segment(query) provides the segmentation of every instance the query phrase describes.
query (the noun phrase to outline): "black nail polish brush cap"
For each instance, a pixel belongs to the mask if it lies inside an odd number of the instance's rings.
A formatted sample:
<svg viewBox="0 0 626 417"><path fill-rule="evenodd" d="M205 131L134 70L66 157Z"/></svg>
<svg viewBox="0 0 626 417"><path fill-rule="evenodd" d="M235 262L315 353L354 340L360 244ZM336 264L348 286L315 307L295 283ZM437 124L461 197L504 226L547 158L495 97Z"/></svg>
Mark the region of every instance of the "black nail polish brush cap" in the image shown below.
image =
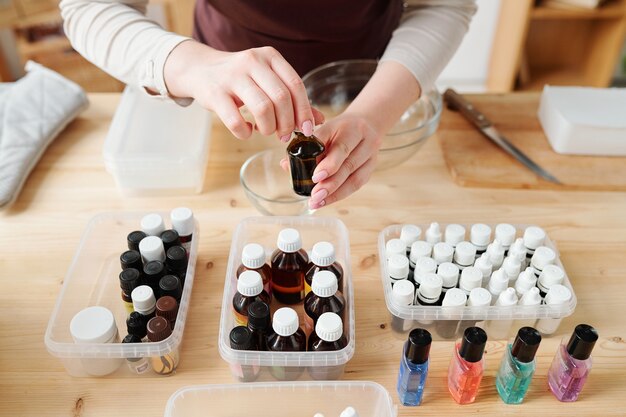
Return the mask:
<svg viewBox="0 0 626 417"><path fill-rule="evenodd" d="M405 352L405 357L411 362L415 364L423 364L428 360L432 339L431 335L426 329L416 328L409 333L407 345Z"/></svg>
<svg viewBox="0 0 626 417"><path fill-rule="evenodd" d="M511 348L512 356L522 363L528 363L533 361L537 350L542 339L540 333L535 329L531 327L523 327L519 329Z"/></svg>
<svg viewBox="0 0 626 417"><path fill-rule="evenodd" d="M585 360L589 358L596 342L598 338L598 333L592 326L585 324L578 324L576 327L567 345L567 351L574 359Z"/></svg>
<svg viewBox="0 0 626 417"><path fill-rule="evenodd" d="M487 335L485 331L478 327L469 327L465 329L461 344L459 351L459 355L465 360L469 362L478 362L482 359L487 340Z"/></svg>

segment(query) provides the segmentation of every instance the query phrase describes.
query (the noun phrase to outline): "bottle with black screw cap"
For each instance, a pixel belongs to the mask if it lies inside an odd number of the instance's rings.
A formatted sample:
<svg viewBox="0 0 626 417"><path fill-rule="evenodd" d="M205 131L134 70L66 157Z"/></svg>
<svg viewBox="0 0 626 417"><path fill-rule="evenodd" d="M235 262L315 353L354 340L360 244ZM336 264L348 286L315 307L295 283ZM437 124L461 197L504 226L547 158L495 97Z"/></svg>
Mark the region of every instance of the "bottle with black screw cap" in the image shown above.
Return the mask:
<svg viewBox="0 0 626 417"><path fill-rule="evenodd" d="M146 262L143 268L144 276L144 284L151 287L157 299L160 295L159 283L161 279L165 274L165 265L160 261L155 261Z"/></svg>
<svg viewBox="0 0 626 417"><path fill-rule="evenodd" d="M456 344L454 354L451 361L448 374L448 388L454 400L459 404L468 404L474 402L478 392L479 387L484 371L484 366L483 355L487 340L487 335L485 331L478 327L468 327L464 332L462 340Z"/></svg>
<svg viewBox="0 0 626 417"><path fill-rule="evenodd" d="M127 245L129 250L133 250L139 252L139 244L144 237L148 236L142 231L133 231L127 235Z"/></svg>
<svg viewBox="0 0 626 417"><path fill-rule="evenodd" d="M267 344L268 340L274 333L271 322L271 317L270 308L268 304L262 301L256 301L249 306L248 307L248 328L251 332L259 351L268 351Z"/></svg>
<svg viewBox="0 0 626 417"><path fill-rule="evenodd" d="M124 252L120 255L120 263L122 270L130 268L134 268L138 270L143 270L143 265L141 256L140 252L133 250L129 250Z"/></svg>
<svg viewBox="0 0 626 417"><path fill-rule="evenodd" d="M423 395L425 382L428 374L429 360L429 353L432 341L431 333L424 329L418 328L410 331L407 342L404 345L401 358L397 384L397 390L399 397L401 403L406 406L417 406L421 404Z"/></svg>
<svg viewBox="0 0 626 417"><path fill-rule="evenodd" d="M179 235L176 230L168 229L161 233L160 237L162 241L164 246L164 250L167 251L171 247L176 246L180 246L181 244Z"/></svg>
<svg viewBox="0 0 626 417"><path fill-rule="evenodd" d="M237 326L231 330L229 336L230 348L238 350L258 350L252 333L246 326ZM260 366L256 365L241 365L233 362L230 366L231 372L242 382L250 382L256 380L260 372Z"/></svg>
<svg viewBox="0 0 626 417"><path fill-rule="evenodd" d="M188 262L188 255L186 249L182 246L172 246L167 250L166 257L166 265L168 274L176 275L180 279L181 283L181 287L185 288L184 287L185 278L187 270Z"/></svg>
<svg viewBox="0 0 626 417"><path fill-rule="evenodd" d="M161 297L168 296L173 297L179 304L182 296L182 287L180 281L178 277L174 275L165 275L160 279L159 284L159 293Z"/></svg>
<svg viewBox="0 0 626 417"><path fill-rule="evenodd" d="M132 358L126 358L126 361L129 368L134 374L143 374L150 370L150 363L147 357L134 357ZM140 343L142 342L141 338L133 334L129 334L122 339L122 343Z"/></svg>
<svg viewBox="0 0 626 417"><path fill-rule="evenodd" d="M138 286L141 285L141 273L137 269L133 268L128 268L121 271L119 275L119 279L121 291L121 296L127 311L129 314L134 311L131 295L132 291Z"/></svg>
<svg viewBox="0 0 626 417"><path fill-rule="evenodd" d="M135 336L141 341L147 341L147 317L138 312L134 311L128 317L126 321L127 329L128 334Z"/></svg>

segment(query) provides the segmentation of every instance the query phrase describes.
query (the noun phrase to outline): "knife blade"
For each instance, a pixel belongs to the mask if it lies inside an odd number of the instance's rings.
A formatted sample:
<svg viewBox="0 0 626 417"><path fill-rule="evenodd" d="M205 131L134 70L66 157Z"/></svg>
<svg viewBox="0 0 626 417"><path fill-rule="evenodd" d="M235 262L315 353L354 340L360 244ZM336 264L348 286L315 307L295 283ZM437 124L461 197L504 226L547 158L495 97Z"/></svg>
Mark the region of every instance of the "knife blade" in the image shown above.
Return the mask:
<svg viewBox="0 0 626 417"><path fill-rule="evenodd" d="M536 163L520 150L511 143L494 127L492 122L461 95L452 89L447 89L444 94L443 97L449 109L458 111L480 131L485 136L502 149L540 177L555 184L562 184L558 179Z"/></svg>

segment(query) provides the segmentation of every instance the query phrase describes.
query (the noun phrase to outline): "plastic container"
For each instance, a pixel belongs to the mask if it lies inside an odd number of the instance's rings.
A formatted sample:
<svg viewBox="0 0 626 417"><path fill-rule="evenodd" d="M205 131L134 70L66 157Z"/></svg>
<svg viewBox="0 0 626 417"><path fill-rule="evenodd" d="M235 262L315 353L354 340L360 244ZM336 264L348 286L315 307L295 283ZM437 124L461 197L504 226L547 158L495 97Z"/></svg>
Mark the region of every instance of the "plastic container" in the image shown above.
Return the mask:
<svg viewBox="0 0 626 417"><path fill-rule="evenodd" d="M283 417L306 416L311 417L318 412L328 417L338 417L347 406L353 406L361 417L397 417L397 411L387 390L377 383L366 381L341 381L333 382L258 383L222 385L204 385L184 387L175 392L166 403L165 417L226 417L259 416Z"/></svg>
<svg viewBox="0 0 626 417"><path fill-rule="evenodd" d="M122 97L112 121L103 149L106 170L114 176L117 186L124 195L161 195L199 193L202 189L208 157L210 138L211 114L194 103L187 107L182 107L171 101L161 100L151 97L136 88L128 87L123 92Z"/></svg>
<svg viewBox="0 0 626 417"><path fill-rule="evenodd" d="M242 366L260 367L259 380L274 380L269 371L271 367L293 368L294 372L285 372L289 375L302 375L297 378L310 379L309 372L296 372L297 368L317 367L315 374L320 375L321 367L327 367L329 377L342 375L345 364L352 358L355 348L355 326L354 299L350 260L350 251L348 231L345 225L339 220L332 218L304 217L251 217L243 220L236 229L233 236L226 276L218 340L220 354L224 360L230 364L233 377L237 379L238 369ZM300 232L304 249L310 252L314 244L321 241L331 242L335 247L337 261L344 267L344 296L346 303L344 333L348 339L348 344L343 350L327 352L274 352L237 350L230 348L228 336L235 323L231 306L236 289L236 270L240 263L243 248L246 244L254 242L263 245L268 256L275 250L278 233L285 228L295 228ZM304 309L301 303L292 307L298 312L300 325L304 330ZM272 314L280 305L276 302L272 302Z"/></svg>
<svg viewBox="0 0 626 417"><path fill-rule="evenodd" d="M179 348L182 340L193 284L199 237L198 225L195 226L184 288L179 309L175 328L171 336L161 342L132 344L114 343L74 343L70 331L70 322L76 313L89 306L104 306L113 313L121 339L127 334L126 321L128 314L121 297L118 275L120 271L119 256L126 248L126 237L130 231L136 230L144 213L100 213L90 221L83 235L69 269L63 281L63 285L48 323L44 338L46 347L50 354L59 358L70 375L78 377L97 376L89 372L94 363L100 363L103 359L151 357L164 356ZM120 366L111 376L135 376L121 360ZM153 372L145 372L142 376L157 375ZM161 213L166 219L167 213Z"/></svg>
<svg viewBox="0 0 626 417"><path fill-rule="evenodd" d="M465 328L475 325L487 329L491 321L507 321L511 323L504 339L517 331L519 322L531 326L539 319L546 319L555 320L554 332L561 318L571 315L574 311L577 301L576 297L566 272L563 283L571 292L572 296L568 303L557 305L530 305L526 306L518 305L501 307L497 306L459 307L455 306L449 307L434 306L400 305L392 301L391 292L392 288L388 273L388 267L386 262L381 262L380 265L386 305L395 322L399 320L404 320L403 326L397 326L393 328L404 333L416 327L422 327L428 329L433 334L433 338L442 339L455 339L461 336ZM380 259L385 259L385 247L387 240L399 237L402 225L392 225L385 228L379 235L378 245ZM554 250L557 255L556 265L565 270L558 256L558 250L547 235L544 245ZM517 231L516 237L521 237L527 225L514 224ZM469 236L471 224L464 224ZM418 224L422 229L427 228L429 224ZM445 229L446 224L441 224L441 230ZM496 225L490 224L493 231ZM450 331L455 325L457 330Z"/></svg>

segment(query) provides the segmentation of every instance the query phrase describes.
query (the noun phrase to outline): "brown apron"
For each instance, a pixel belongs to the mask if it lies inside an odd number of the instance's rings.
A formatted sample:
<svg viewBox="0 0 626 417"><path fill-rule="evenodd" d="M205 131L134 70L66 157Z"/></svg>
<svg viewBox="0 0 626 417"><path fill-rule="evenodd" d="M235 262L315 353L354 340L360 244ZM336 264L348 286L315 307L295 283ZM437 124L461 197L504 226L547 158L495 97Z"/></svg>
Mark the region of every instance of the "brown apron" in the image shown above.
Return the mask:
<svg viewBox="0 0 626 417"><path fill-rule="evenodd" d="M227 51L239 51L255 47L268 46L276 48L297 71L301 76L316 67L336 60L378 58L382 55L394 29L398 27L402 11L402 0L321 0L309 1L287 0L197 0L194 19L194 39L217 49Z"/></svg>

